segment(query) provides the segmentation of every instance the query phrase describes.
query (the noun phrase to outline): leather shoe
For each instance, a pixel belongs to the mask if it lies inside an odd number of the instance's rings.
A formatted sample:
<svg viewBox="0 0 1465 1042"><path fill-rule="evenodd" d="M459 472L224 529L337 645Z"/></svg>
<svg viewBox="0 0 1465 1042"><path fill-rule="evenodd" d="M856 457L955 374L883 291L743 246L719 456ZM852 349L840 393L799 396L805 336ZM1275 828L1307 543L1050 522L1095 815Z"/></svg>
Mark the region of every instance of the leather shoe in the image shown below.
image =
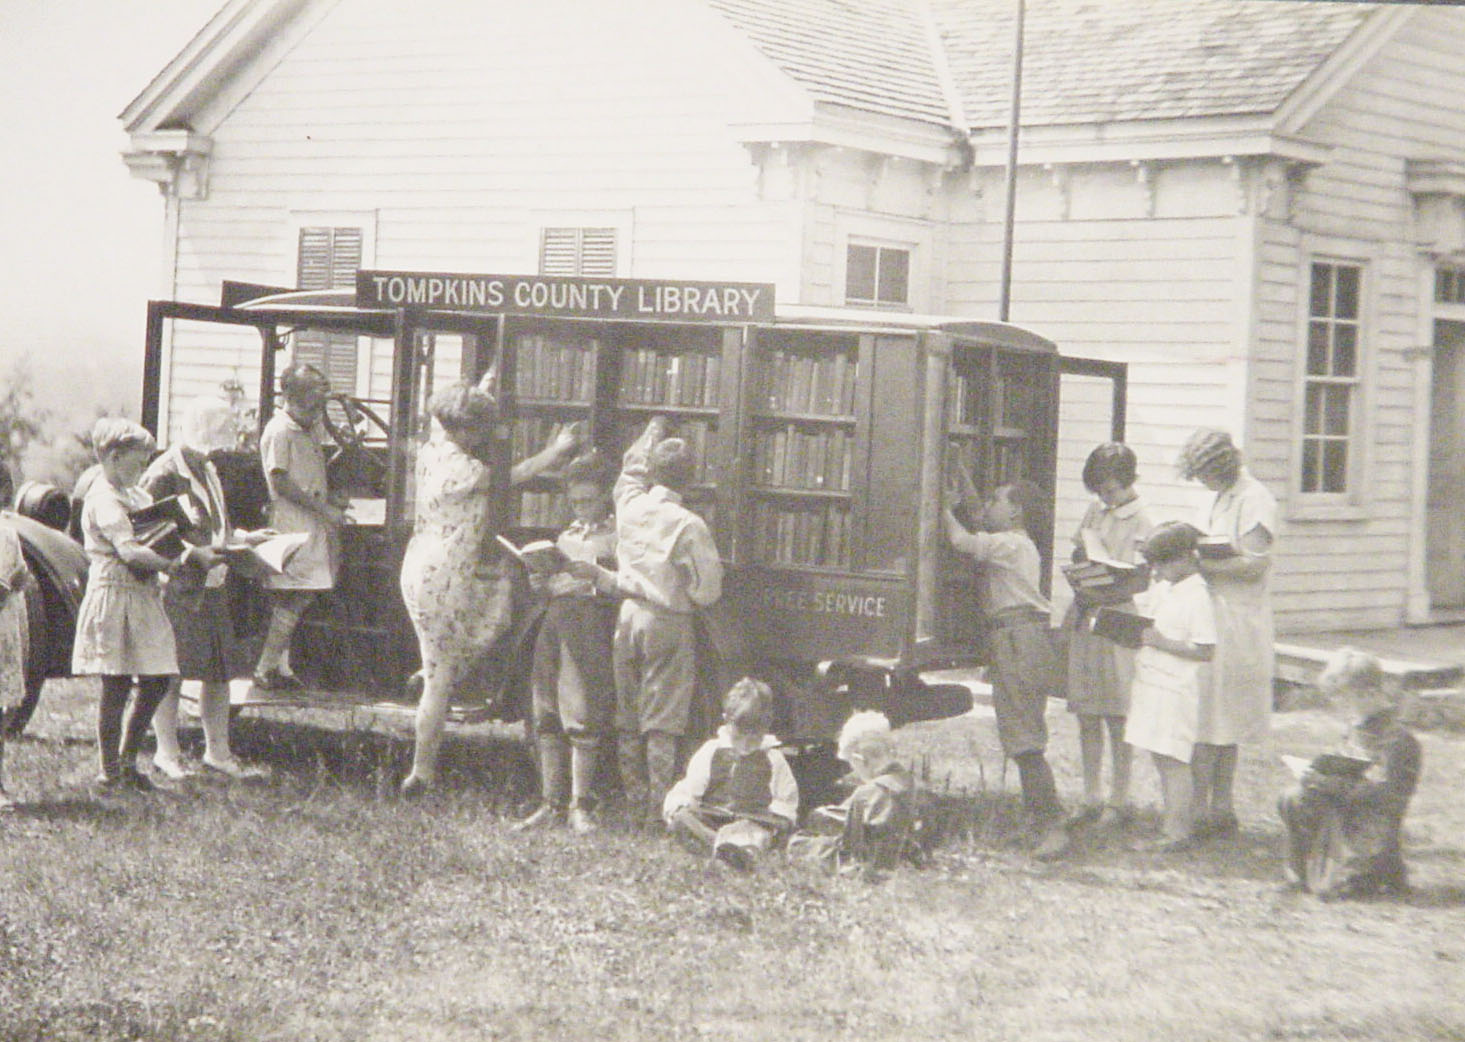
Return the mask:
<svg viewBox="0 0 1465 1042"><path fill-rule="evenodd" d="M252 679L253 685L258 689L271 692L290 692L302 690L303 685L299 678L276 668L262 673L258 672L254 673Z"/></svg>

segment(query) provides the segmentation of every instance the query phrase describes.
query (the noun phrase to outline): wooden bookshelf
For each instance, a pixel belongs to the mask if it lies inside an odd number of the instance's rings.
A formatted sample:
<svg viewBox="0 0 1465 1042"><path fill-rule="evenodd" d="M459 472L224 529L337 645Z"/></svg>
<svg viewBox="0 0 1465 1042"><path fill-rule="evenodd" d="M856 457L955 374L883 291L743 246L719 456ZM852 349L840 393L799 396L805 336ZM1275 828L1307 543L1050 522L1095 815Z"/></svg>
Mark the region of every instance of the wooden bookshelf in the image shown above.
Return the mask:
<svg viewBox="0 0 1465 1042"><path fill-rule="evenodd" d="M509 456L511 464L529 457L542 450L558 426L573 422L594 422L604 347L601 340L568 323L539 323L509 331L506 337L506 360L512 368L504 381L512 393L514 406L509 435ZM514 489L509 516L509 525L523 529L555 530L569 522L570 514L556 477L542 476Z"/></svg>
<svg viewBox="0 0 1465 1042"><path fill-rule="evenodd" d="M743 460L750 519L746 528L752 559L759 563L806 568L850 569L856 557L852 529L856 458L859 450L858 393L861 366L858 336L839 334L802 334L767 335L760 340L748 393L749 413Z"/></svg>

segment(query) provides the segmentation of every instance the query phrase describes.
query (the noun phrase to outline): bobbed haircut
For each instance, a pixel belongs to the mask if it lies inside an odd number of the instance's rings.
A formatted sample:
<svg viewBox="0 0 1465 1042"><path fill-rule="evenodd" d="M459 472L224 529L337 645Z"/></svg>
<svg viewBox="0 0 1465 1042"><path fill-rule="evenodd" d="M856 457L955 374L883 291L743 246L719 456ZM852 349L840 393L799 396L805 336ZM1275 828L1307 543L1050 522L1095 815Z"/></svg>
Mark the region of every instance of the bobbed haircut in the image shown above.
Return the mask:
<svg viewBox="0 0 1465 1042"><path fill-rule="evenodd" d="M696 471L696 460L691 446L682 438L672 437L661 440L651 451L648 460L648 475L653 483L663 485L674 490L684 490L693 484Z"/></svg>
<svg viewBox="0 0 1465 1042"><path fill-rule="evenodd" d="M723 720L747 732L767 732L772 723L772 691L768 684L745 676L731 686L723 699Z"/></svg>
<svg viewBox="0 0 1465 1042"><path fill-rule="evenodd" d="M191 400L185 409L182 420L181 442L184 446L204 454L235 448L237 441L237 426L233 409L227 401L215 395L208 395Z"/></svg>
<svg viewBox="0 0 1465 1042"><path fill-rule="evenodd" d="M281 392L287 399L297 400L303 395L313 390L319 390L322 394L329 391L329 381L321 370L313 364L305 363L294 363L287 367L279 376L279 384Z"/></svg>
<svg viewBox="0 0 1465 1042"><path fill-rule="evenodd" d="M1141 554L1151 565L1195 555L1201 534L1200 530L1188 523L1179 521L1169 521L1161 524L1152 531L1140 549Z"/></svg>
<svg viewBox="0 0 1465 1042"><path fill-rule="evenodd" d="M1241 453L1234 443L1229 432L1216 428L1200 428L1193 433L1183 447L1177 462L1177 469L1181 477L1187 480L1202 480L1209 475L1215 477L1228 487L1239 476L1242 459Z"/></svg>
<svg viewBox="0 0 1465 1042"><path fill-rule="evenodd" d="M593 449L576 457L563 467L561 482L566 487L576 483L592 484L603 490L609 489L613 482L614 476L604 456L597 449Z"/></svg>
<svg viewBox="0 0 1465 1042"><path fill-rule="evenodd" d="M1137 472L1137 462L1135 452L1122 442L1104 442L1091 451L1086 460L1082 472L1082 483L1089 492L1097 494L1100 485L1111 480L1127 489L1135 483Z"/></svg>
<svg viewBox="0 0 1465 1042"><path fill-rule="evenodd" d="M102 417L96 421L91 432L91 439L94 452L98 460L110 458L120 453L139 449L152 452L156 445L154 438L146 429L134 422L120 417Z"/></svg>
<svg viewBox="0 0 1465 1042"><path fill-rule="evenodd" d="M498 409L496 399L489 393L475 386L459 382L445 387L434 393L429 402L429 412L451 437L490 428L498 419Z"/></svg>
<svg viewBox="0 0 1465 1042"><path fill-rule="evenodd" d="M887 759L892 755L894 746L891 737L891 727L888 719L884 714L874 711L860 711L851 715L840 730L837 747L840 758L849 761L852 756L858 755L870 762Z"/></svg>

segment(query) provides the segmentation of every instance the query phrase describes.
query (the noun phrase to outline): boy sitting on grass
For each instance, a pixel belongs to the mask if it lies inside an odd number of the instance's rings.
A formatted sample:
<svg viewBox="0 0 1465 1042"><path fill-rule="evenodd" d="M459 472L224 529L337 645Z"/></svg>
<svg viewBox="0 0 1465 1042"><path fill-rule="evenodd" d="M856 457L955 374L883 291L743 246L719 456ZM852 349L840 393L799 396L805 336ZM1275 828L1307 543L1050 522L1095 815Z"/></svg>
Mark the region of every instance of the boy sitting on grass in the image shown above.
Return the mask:
<svg viewBox="0 0 1465 1042"><path fill-rule="evenodd" d="M1287 830L1287 857L1285 869L1289 883L1327 898L1407 893L1407 875L1401 852L1402 821L1421 774L1421 745L1399 719L1397 697L1375 655L1344 647L1328 663L1317 683L1325 695L1351 709L1355 718L1343 748L1349 759L1372 762L1363 773L1327 773L1317 759L1301 776L1298 787L1279 799L1279 812Z"/></svg>
<svg viewBox="0 0 1465 1042"><path fill-rule="evenodd" d="M752 871L760 855L771 847L776 838L793 827L798 807L798 786L774 736L768 734L772 713L772 691L766 684L744 676L729 689L723 703L724 722L715 737L703 744L688 762L685 776L668 791L663 804L663 816L673 836L694 852L710 855L740 871Z"/></svg>
<svg viewBox="0 0 1465 1042"><path fill-rule="evenodd" d="M795 857L821 861L840 872L855 872L868 879L895 867L902 857L913 850L917 820L915 784L908 770L897 761L888 720L881 712L863 711L853 714L840 731L837 756L849 765L859 783L849 798L840 804L821 808L815 813L839 825L839 833L800 832L790 840L789 851Z"/></svg>

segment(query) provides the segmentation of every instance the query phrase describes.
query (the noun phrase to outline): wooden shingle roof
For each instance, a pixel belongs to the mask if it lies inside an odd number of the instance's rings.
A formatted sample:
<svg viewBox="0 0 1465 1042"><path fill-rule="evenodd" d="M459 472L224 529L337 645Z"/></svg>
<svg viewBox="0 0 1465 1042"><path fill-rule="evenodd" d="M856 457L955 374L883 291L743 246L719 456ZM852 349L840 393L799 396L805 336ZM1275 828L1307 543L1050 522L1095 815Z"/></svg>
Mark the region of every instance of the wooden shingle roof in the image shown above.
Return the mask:
<svg viewBox="0 0 1465 1042"><path fill-rule="evenodd" d="M1332 2L1281 2L1277 0L1027 0L1022 123L1032 126L1267 113L1274 110L1366 20L1374 5ZM708 0L776 64L820 101L876 113L950 125L953 99L972 129L999 127L1007 120L1014 0L713 0ZM945 95L938 69L946 63L957 99ZM927 26L934 21L940 52Z"/></svg>

